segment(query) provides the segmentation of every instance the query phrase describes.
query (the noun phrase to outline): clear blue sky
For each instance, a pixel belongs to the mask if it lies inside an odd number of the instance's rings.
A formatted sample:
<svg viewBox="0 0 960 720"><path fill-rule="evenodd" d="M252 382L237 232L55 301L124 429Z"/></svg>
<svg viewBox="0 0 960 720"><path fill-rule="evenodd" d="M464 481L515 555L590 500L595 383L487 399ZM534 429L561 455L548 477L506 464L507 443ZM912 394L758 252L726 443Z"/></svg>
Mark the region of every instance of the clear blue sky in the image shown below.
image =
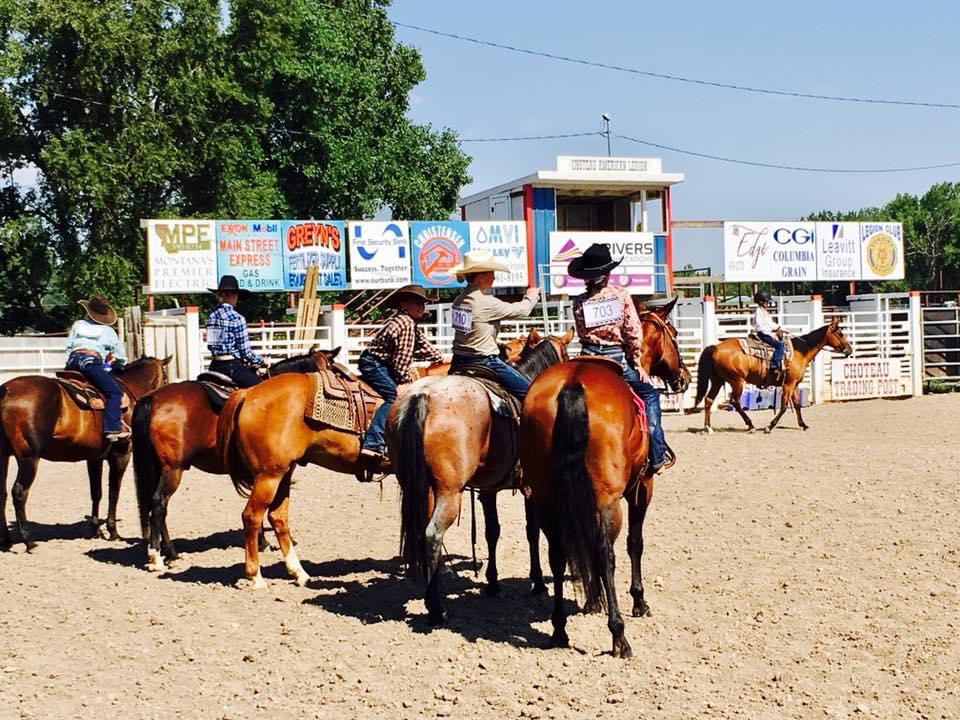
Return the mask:
<svg viewBox="0 0 960 720"><path fill-rule="evenodd" d="M775 3L771 2L588 2L397 0L388 12L392 20L509 45L656 72L724 83L819 94L960 104L959 2L945 0L908 4L887 1ZM831 168L885 168L918 166L960 161L960 110L833 102L762 95L649 78L514 53L396 27L396 40L420 49L428 79L413 92L410 115L415 121L456 130L463 139L597 131L603 111L612 115L612 131L673 147L752 161ZM907 173L867 175L827 174L747 167L683 155L613 139L613 155L663 157L664 171L685 173L686 180L674 190L674 219L791 220L820 209L845 210L884 204L901 191L920 195L936 182L960 180L960 167ZM606 140L596 137L505 143L463 143L473 160L469 170L474 182L463 194L554 166L556 154L606 154ZM707 230L678 232L674 248L674 263L722 268L721 234Z"/></svg>

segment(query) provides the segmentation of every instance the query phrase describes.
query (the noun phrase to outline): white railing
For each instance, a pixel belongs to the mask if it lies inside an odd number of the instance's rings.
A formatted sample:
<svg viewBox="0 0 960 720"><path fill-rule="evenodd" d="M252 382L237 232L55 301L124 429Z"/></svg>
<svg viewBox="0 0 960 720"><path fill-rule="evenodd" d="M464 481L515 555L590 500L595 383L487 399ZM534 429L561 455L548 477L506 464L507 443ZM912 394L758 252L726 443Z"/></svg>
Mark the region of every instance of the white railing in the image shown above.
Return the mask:
<svg viewBox="0 0 960 720"><path fill-rule="evenodd" d="M305 329L307 336L313 335L313 339L303 340L295 339L296 327L292 324L267 323L248 326L251 348L270 362L305 354L315 347L327 350L333 349L331 328L325 326L309 327ZM206 343L206 329L201 327L200 332L202 359L205 367L209 367L212 358ZM344 349L341 349L341 356L337 360L342 362Z"/></svg>
<svg viewBox="0 0 960 720"><path fill-rule="evenodd" d="M924 380L960 380L960 308L951 305L927 307L923 309Z"/></svg>
<svg viewBox="0 0 960 720"><path fill-rule="evenodd" d="M0 345L0 382L15 376L29 374L37 374L52 375L55 371L63 369L66 359L66 337L61 338L49 338L55 342L39 343L30 343L28 338L27 344L15 346Z"/></svg>

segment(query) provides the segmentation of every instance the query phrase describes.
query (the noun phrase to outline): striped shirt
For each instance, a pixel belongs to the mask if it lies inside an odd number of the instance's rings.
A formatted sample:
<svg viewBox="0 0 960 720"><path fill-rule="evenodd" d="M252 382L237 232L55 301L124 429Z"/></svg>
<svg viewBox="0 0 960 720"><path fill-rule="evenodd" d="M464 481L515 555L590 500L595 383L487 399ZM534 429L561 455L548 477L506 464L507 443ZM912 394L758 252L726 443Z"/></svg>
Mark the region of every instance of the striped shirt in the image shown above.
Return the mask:
<svg viewBox="0 0 960 720"><path fill-rule="evenodd" d="M208 348L214 356L232 355L236 358L255 365L264 365L264 359L252 350L245 318L233 308L230 304L222 303L209 315L206 326Z"/></svg>
<svg viewBox="0 0 960 720"><path fill-rule="evenodd" d="M587 343L603 346L618 346L622 348L626 357L634 367L641 368L642 346L642 329L638 314L630 294L622 287L606 286L591 296L581 295L575 298L573 305L573 312L578 336L582 345ZM615 318L609 322L603 323L603 316Z"/></svg>
<svg viewBox="0 0 960 720"><path fill-rule="evenodd" d="M366 348L369 353L387 366L397 384L411 383L410 368L413 360L436 362L442 361L442 354L428 340L422 330L409 315L402 311L397 311L379 330Z"/></svg>

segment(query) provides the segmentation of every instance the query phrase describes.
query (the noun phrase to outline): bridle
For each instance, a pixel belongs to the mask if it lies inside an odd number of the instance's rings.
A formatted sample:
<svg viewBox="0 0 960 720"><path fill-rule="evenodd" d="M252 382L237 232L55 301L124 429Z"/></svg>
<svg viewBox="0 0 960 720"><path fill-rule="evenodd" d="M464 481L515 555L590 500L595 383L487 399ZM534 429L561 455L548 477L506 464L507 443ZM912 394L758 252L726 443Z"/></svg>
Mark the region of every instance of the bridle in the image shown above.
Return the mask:
<svg viewBox="0 0 960 720"><path fill-rule="evenodd" d="M678 359L678 366L675 375L665 381L672 390L657 390L664 395L675 395L684 393L689 388L683 373L685 367L680 350L675 329L664 321L659 315L651 311L647 311L638 315L641 323L650 323L659 329L663 335L669 337Z"/></svg>

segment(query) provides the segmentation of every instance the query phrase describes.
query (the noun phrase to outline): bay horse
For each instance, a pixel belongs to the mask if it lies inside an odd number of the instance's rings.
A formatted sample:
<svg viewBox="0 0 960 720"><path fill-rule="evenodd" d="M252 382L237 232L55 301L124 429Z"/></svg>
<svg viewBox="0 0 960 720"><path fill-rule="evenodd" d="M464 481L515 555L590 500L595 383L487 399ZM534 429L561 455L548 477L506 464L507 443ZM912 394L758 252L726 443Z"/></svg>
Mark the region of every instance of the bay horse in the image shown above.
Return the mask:
<svg viewBox="0 0 960 720"><path fill-rule="evenodd" d="M38 375L29 375L12 379L0 386L0 522L0 549L7 550L13 546L5 515L8 461L11 455L17 459L18 471L12 494L20 540L29 551L36 547L28 528L26 505L30 489L36 477L40 459L64 462L86 461L92 504L90 519L94 535L101 531L99 506L102 495L102 464L105 459L109 469L108 512L106 522L106 538L118 540L116 512L122 477L130 458L131 443L127 441L109 443L102 436L103 412L80 408L56 379ZM144 357L112 372L124 392L130 397L131 405L141 396L165 382L167 365L172 357L162 360ZM130 409L123 416L125 423L130 423Z"/></svg>
<svg viewBox="0 0 960 720"><path fill-rule="evenodd" d="M167 509L169 501L180 485L183 472L193 467L214 474L227 474L216 445L217 421L220 409L213 406L201 383L197 381L184 381L163 386L143 396L137 403L133 413L132 434L133 464L142 536L146 543L149 570L159 572L165 571L164 556L171 562L178 558L167 528ZM313 350L307 354L277 361L268 368L268 377L290 372L306 373L327 367L339 352L338 348L331 351Z"/></svg>
<svg viewBox="0 0 960 720"><path fill-rule="evenodd" d="M650 615L642 584L643 522L653 494L653 479L648 462L649 436L619 365L602 357L585 356L550 368L535 379L525 400L520 428L520 456L524 485L535 518L546 535L554 588L552 647L565 647L569 644L563 595L564 574L568 561L583 591L586 609L606 605L614 657L631 657L632 651L624 635L624 622L618 607L614 579L615 560L613 546L622 524L620 498L628 500L628 550L631 560L632 615ZM663 379L674 392L684 392L691 378L681 358L674 331L657 311L640 313L643 330L643 367L648 373Z"/></svg>
<svg viewBox="0 0 960 720"><path fill-rule="evenodd" d="M749 433L755 429L753 423L742 407L740 399L746 382L761 387L766 375L766 363L743 352L737 339L728 339L703 349L699 359L697 389L695 407L704 400L704 428L707 433L712 433L711 416L711 405L725 382L731 386L730 402L746 424ZM780 409L764 431L770 434L788 408L788 400L794 407L799 427L806 431L809 427L802 419L798 386L808 365L824 347L829 347L847 357L852 353L853 348L843 333L838 318L833 318L830 323L803 335L792 337L793 354L787 364L782 385Z"/></svg>
<svg viewBox="0 0 960 720"><path fill-rule="evenodd" d="M514 363L519 359L521 354L527 343L528 335L523 335L512 339L504 343L499 343L501 359L509 363ZM414 381L424 377L447 375L451 366L450 362L443 361L431 364L425 367L415 367L411 369L411 375Z"/></svg>
<svg viewBox="0 0 960 720"><path fill-rule="evenodd" d="M516 436L511 426L516 421L491 412L491 401L484 386L468 377L454 375L422 379L410 385L393 406L388 417L388 445L401 490L401 552L411 574L426 585L425 600L430 624L439 624L445 618L439 590L439 562L444 533L458 516L464 488L477 488L485 519L485 538L488 545L487 592L494 595L499 591L496 552L500 531L496 503L496 491L515 487L513 479L517 459ZM534 330L527 339L527 347L514 367L531 380L548 367L567 359L567 346L575 335L572 329L561 337L542 338ZM527 533L531 557L531 580L537 590L543 583L537 548L539 533L531 523Z"/></svg>

